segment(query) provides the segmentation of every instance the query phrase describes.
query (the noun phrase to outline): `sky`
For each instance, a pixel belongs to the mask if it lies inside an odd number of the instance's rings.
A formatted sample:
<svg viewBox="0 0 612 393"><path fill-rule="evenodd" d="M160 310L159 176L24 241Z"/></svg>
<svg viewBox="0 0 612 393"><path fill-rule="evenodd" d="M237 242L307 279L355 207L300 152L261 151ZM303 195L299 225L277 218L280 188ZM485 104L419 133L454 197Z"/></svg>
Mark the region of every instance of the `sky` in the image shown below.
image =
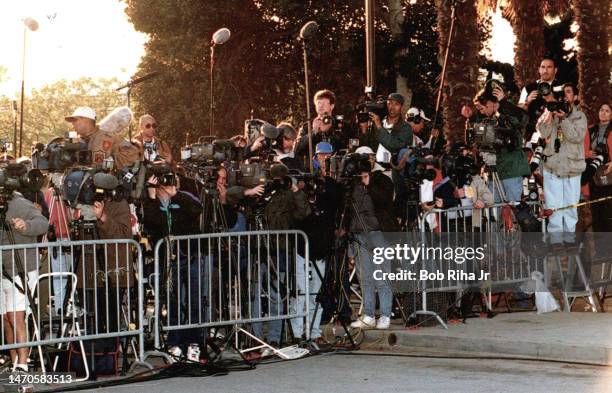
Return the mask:
<svg viewBox="0 0 612 393"><path fill-rule="evenodd" d="M16 99L20 90L24 26L22 20L28 16L38 20L39 30L27 33L26 68L26 94L32 87L37 88L60 79L77 79L81 77L115 77L122 81L128 81L134 73L143 54L146 35L136 32L124 13L125 3L115 0L0 0L0 37L2 37L2 48L0 52L0 67L7 68L6 81L0 83L0 94ZM514 36L508 22L498 12L494 18L493 41L491 46L493 58L499 61L513 63L513 52Z"/></svg>
<svg viewBox="0 0 612 393"><path fill-rule="evenodd" d="M14 98L20 89L23 42L24 18L31 17L39 22L39 30L27 33L26 68L26 92L32 87L39 87L60 79L77 79L84 76L91 77L116 77L120 80L129 81L144 53L146 35L136 32L124 13L125 3L114 0L0 0L0 37L2 37L2 48L0 52L0 66L7 69L7 80L0 83L0 94Z"/></svg>

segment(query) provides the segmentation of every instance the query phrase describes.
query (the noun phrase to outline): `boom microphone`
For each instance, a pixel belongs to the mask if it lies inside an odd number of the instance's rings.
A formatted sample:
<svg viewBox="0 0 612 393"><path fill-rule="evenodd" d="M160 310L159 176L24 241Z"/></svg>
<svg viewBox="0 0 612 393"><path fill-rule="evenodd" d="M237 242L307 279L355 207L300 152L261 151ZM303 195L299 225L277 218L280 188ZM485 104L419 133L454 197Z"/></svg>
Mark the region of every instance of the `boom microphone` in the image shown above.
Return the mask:
<svg viewBox="0 0 612 393"><path fill-rule="evenodd" d="M319 26L315 21L308 21L301 29L299 35L300 39L304 40L309 38L315 34L318 30Z"/></svg>
<svg viewBox="0 0 612 393"><path fill-rule="evenodd" d="M28 17L23 20L24 25L29 29L29 30L34 31L38 30L39 25L38 22L34 19L30 17Z"/></svg>
<svg viewBox="0 0 612 393"><path fill-rule="evenodd" d="M106 190L114 190L118 185L118 179L113 175L101 172L97 172L93 177L94 181L94 185L99 188Z"/></svg>
<svg viewBox="0 0 612 393"><path fill-rule="evenodd" d="M228 41L231 35L230 29L226 28L221 28L214 33L212 37L211 44L214 45L219 45L223 44Z"/></svg>

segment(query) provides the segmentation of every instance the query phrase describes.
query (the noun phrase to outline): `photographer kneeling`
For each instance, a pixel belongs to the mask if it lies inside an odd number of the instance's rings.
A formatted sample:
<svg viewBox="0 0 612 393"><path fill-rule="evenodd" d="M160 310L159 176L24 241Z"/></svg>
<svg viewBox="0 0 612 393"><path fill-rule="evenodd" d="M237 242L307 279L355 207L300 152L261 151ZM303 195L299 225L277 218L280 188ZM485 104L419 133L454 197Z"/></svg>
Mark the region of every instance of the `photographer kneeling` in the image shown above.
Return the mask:
<svg viewBox="0 0 612 393"><path fill-rule="evenodd" d="M380 171L371 172L371 164L368 156L363 156L359 161L356 178L350 191L351 195L351 218L349 226L350 232L355 236L356 242L355 248L357 253L356 261L358 262L360 283L363 300L363 313L362 317L350 325L356 328L366 328L389 329L393 295L390 283L385 280L375 280L374 275L374 270L380 270L384 273L390 272L390 261L385 261L379 265L373 264L373 248L385 247L385 241L382 231L389 232L399 231L399 226L394 218L391 210L392 206L393 184L391 180ZM375 316L377 290L380 304L380 317L377 324Z"/></svg>
<svg viewBox="0 0 612 393"><path fill-rule="evenodd" d="M22 343L28 342L27 332L25 322L25 311L28 306L28 298L26 290L31 290L37 279L40 262L35 248L15 251L3 250L2 281L0 296L0 313L3 314L4 336L7 344ZM16 190L2 196L3 221L0 234L2 245L36 244L38 236L45 234L48 228L48 221L35 206L32 202L26 199L21 192ZM10 354L14 371L28 372L28 347L23 347L15 350L10 350ZM5 182L12 182L23 175L28 170L20 164L9 164L2 175L6 175ZM28 281L25 287L23 282Z"/></svg>
<svg viewBox="0 0 612 393"><path fill-rule="evenodd" d="M546 140L546 146L543 153L545 157L543 166L544 188L545 202L548 209L552 209L570 206L578 203L580 196L580 177L586 166L584 154L584 142L587 129L587 120L585 114L575 105L578 91L572 84L567 84L563 87L565 98L564 102L555 102L553 97L547 98L547 108L538 121L536 127L542 138ZM564 242L571 244L575 242L575 229L578 217L576 208L567 208L553 213L548 222L548 231L551 235L551 241L553 245Z"/></svg>

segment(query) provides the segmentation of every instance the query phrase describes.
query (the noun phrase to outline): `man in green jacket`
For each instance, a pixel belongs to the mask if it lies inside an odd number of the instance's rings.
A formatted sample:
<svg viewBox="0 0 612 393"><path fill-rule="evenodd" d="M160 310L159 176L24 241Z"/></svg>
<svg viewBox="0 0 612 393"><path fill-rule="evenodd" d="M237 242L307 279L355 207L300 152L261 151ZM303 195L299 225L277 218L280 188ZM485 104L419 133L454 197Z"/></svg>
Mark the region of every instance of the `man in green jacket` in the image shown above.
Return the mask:
<svg viewBox="0 0 612 393"><path fill-rule="evenodd" d="M393 161L397 162L396 158L400 150L408 146L412 146L413 136L413 132L409 124L404 121L402 117L402 109L404 102L404 97L398 93L391 93L387 99L387 115L382 121L376 113L370 112L370 117L375 127L379 145L376 154L376 161L384 165L390 165ZM392 170L392 178L394 186L396 213L403 215L407 199L407 189L405 183L401 181L401 177L398 170Z"/></svg>
<svg viewBox="0 0 612 393"><path fill-rule="evenodd" d="M462 113L464 117L470 118L470 122L476 123L483 122L494 122L500 127L510 129L512 137L511 146L506 145L496 151L496 166L499 177L502 182L508 203L521 201L523 190L523 177L531 175L527 157L522 148L524 129L528 121L528 116L524 111L506 99L504 92L501 88L495 87L491 93L485 92L477 97L479 113L473 116L471 108L463 106ZM498 193L494 191L496 203L500 201Z"/></svg>

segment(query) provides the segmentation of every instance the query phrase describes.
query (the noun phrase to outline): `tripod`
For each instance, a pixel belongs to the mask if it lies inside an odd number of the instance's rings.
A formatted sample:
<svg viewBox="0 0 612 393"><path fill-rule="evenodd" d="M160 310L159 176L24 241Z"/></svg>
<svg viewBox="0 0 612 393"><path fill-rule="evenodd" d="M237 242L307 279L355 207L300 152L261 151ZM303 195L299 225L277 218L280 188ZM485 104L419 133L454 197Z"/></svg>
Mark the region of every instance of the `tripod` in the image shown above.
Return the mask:
<svg viewBox="0 0 612 393"><path fill-rule="evenodd" d="M508 203L506 195L505 189L497 171L496 164L496 154L488 152L482 152L481 155L483 160L485 164L485 171L487 175L487 179L493 182L493 194L497 193L503 203Z"/></svg>

